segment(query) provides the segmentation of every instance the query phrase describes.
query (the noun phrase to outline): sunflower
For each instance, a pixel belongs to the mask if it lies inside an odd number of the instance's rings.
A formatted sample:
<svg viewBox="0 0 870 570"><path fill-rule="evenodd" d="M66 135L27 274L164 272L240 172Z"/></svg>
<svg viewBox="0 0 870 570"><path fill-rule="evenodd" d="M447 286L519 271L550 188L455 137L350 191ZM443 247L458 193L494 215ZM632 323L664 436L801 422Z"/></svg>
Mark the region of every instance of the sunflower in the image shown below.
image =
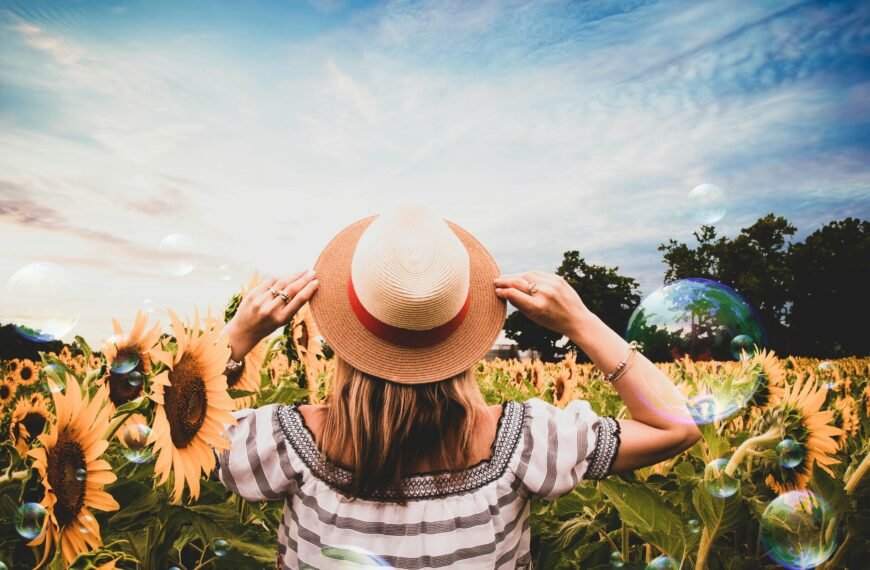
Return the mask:
<svg viewBox="0 0 870 570"><path fill-rule="evenodd" d="M7 378L0 380L0 408L4 409L11 404L15 397L17 389L17 385L11 377L7 377Z"/></svg>
<svg viewBox="0 0 870 570"><path fill-rule="evenodd" d="M788 468L777 465L766 477L765 482L776 493L805 488L816 462L829 474L833 474L829 466L841 462L833 456L837 451L839 446L834 438L842 435L843 430L833 425L834 411L821 409L827 395L824 387L816 384L811 377L803 380L799 379L792 385L784 388L781 396L771 395L772 408L764 413L763 422L768 429L781 429L782 439L790 439L800 444L804 452L804 456L799 463L792 468Z"/></svg>
<svg viewBox="0 0 870 570"><path fill-rule="evenodd" d="M107 398L107 388L102 385L91 400L82 390L75 377L70 377L64 391L52 393L58 418L49 421L50 431L37 436L43 446L30 449L27 454L35 459L33 466L39 471L45 491L41 504L48 513L41 534L27 545L32 546L44 544L44 556L37 566L42 566L54 544L59 544L67 566L80 554L102 545L99 525L92 513L91 508L107 511L117 510L120 506L111 495L102 489L103 485L114 482L116 477L109 462L99 458L110 444L102 437L108 428L111 409L105 405Z"/></svg>
<svg viewBox="0 0 870 570"><path fill-rule="evenodd" d="M20 364L19 359L12 359L6 362L6 372L10 374L16 372Z"/></svg>
<svg viewBox="0 0 870 570"><path fill-rule="evenodd" d="M172 357L158 346L161 334L159 323L155 324L150 331L146 332L148 318L143 312L137 312L131 331L126 335L117 320L113 319L114 334L106 344L104 351L107 364L107 372L99 382L108 386L108 397L112 413L121 405L144 395L144 376L152 371L152 360L169 365ZM117 365L123 360L126 364L123 373L111 371ZM115 437L120 439L123 433L123 427L117 430ZM126 421L125 425L132 423L132 417Z"/></svg>
<svg viewBox="0 0 870 570"><path fill-rule="evenodd" d="M839 439L842 446L848 437L857 435L858 430L860 426L860 420L856 411L857 403L850 395L846 395L837 399L833 408L839 412L840 420L840 424L843 431Z"/></svg>
<svg viewBox="0 0 870 570"><path fill-rule="evenodd" d="M27 386L35 383L38 378L38 367L29 359L21 359L18 364L16 372L16 377L19 384Z"/></svg>
<svg viewBox="0 0 870 570"><path fill-rule="evenodd" d="M299 360L304 368L309 387L313 387L317 380L317 375L323 368L321 363L323 358L322 347L316 338L319 333L307 302L295 315L292 322L291 337L292 345Z"/></svg>
<svg viewBox="0 0 870 570"><path fill-rule="evenodd" d="M767 408L774 399L782 399L783 389L786 383L786 374L779 360L775 355L774 351L763 349L753 356L749 364L753 372L758 374L758 382L755 392L746 404L754 408Z"/></svg>
<svg viewBox="0 0 870 570"><path fill-rule="evenodd" d="M179 318L170 309L171 327L176 340L177 350L167 369L153 378L151 399L157 404L151 433L146 444L154 443L154 451L157 456L155 464L155 477L160 476L159 484L166 482L171 471L174 475L174 503L180 503L186 479L193 499L199 498L200 471L210 474L214 467L215 459L212 449L228 449L230 444L225 435L225 425L235 425L236 421L230 412L234 409L234 404L227 392L227 385L224 371L231 351L225 342L219 342L219 330L212 326L200 332L200 321L198 313L193 326L185 328Z"/></svg>
<svg viewBox="0 0 870 570"><path fill-rule="evenodd" d="M43 432L45 426L51 416L44 399L41 394L33 394L30 399L20 399L13 409L10 422L10 438L21 455L24 456L30 448L32 441Z"/></svg>

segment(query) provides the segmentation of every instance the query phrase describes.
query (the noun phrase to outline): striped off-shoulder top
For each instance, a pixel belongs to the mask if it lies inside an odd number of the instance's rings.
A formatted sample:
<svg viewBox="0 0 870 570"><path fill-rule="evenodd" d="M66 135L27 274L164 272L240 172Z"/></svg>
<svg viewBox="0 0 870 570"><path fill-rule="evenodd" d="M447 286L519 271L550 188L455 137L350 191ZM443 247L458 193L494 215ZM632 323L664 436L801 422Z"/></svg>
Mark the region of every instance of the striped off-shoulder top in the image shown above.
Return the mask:
<svg viewBox="0 0 870 570"><path fill-rule="evenodd" d="M348 491L352 473L325 461L295 405L276 404L233 412L238 425L226 427L232 443L231 450L216 453L218 464L217 478L231 491L248 500L284 500L283 515L279 529L276 569L341 567L337 560L366 560L368 564L417 569L432 568L506 569L531 567L529 514L529 501L532 497L555 498L570 492L583 479L601 479L609 473L620 443L618 423L612 418L595 415L586 401L578 400L561 409L536 398L525 402L505 402L492 448L492 457L462 471L422 473L403 478L406 505L397 504L389 492L382 496L354 497Z"/></svg>

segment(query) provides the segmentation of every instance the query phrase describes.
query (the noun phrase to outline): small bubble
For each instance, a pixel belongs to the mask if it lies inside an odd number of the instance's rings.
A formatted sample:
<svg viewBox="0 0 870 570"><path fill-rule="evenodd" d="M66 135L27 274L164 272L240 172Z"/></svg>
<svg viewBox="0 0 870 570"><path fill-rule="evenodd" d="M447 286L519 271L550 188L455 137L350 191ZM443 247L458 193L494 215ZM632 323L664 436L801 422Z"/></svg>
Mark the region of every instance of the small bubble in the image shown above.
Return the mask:
<svg viewBox="0 0 870 570"><path fill-rule="evenodd" d="M160 249L162 257L162 264L165 272L174 276L183 276L192 272L198 266L198 258L195 252L195 241L189 236L182 233L174 233L166 236L160 243Z"/></svg>
<svg viewBox="0 0 870 570"><path fill-rule="evenodd" d="M794 468L802 462L804 458L804 448L800 443L792 439L784 439L778 443L775 449L780 465L785 468Z"/></svg>
<svg viewBox="0 0 870 570"><path fill-rule="evenodd" d="M665 555L662 555L655 558L646 565L646 570L679 570L680 566L678 562L673 558Z"/></svg>
<svg viewBox="0 0 870 570"><path fill-rule="evenodd" d="M87 476L87 470L83 468L78 468L75 472L75 479L78 481L85 481Z"/></svg>
<svg viewBox="0 0 870 570"><path fill-rule="evenodd" d="M224 281L230 281L233 276L232 271L230 266L226 264L222 264L217 267L219 280Z"/></svg>
<svg viewBox="0 0 870 570"><path fill-rule="evenodd" d="M66 371L64 367L58 364L50 363L41 370L44 386L47 390L53 393L57 393L62 391L65 389L66 381Z"/></svg>
<svg viewBox="0 0 870 570"><path fill-rule="evenodd" d="M733 338L730 345L731 352L735 359L740 360L749 360L755 353L753 338L745 334L740 334Z"/></svg>
<svg viewBox="0 0 870 570"><path fill-rule="evenodd" d="M721 188L712 184L706 183L695 187L689 194L688 201L691 210L692 216L698 223L705 224L713 224L720 221L725 215L727 211L725 205L725 195Z"/></svg>
<svg viewBox="0 0 870 570"><path fill-rule="evenodd" d="M144 379L143 375L139 372L134 370L126 374L127 381L131 387L138 387L142 385Z"/></svg>
<svg viewBox="0 0 870 570"><path fill-rule="evenodd" d="M688 521L688 527L689 531L693 534L697 534L701 532L702 528L701 522L696 519L692 519Z"/></svg>
<svg viewBox="0 0 870 570"><path fill-rule="evenodd" d="M229 549L229 545L227 541L222 539L215 539L212 543L212 549L215 555L219 557L223 557L227 555Z"/></svg>
<svg viewBox="0 0 870 570"><path fill-rule="evenodd" d="M84 534L90 533L90 529L94 522L94 517L89 514L85 514L80 517L76 520L77 527L80 532Z"/></svg>
<svg viewBox="0 0 870 570"><path fill-rule="evenodd" d="M729 459L721 458L712 461L705 466L704 477L704 484L707 491L712 495L719 498L724 498L734 495L739 489L739 480L736 473L732 475L728 475L725 470Z"/></svg>
<svg viewBox="0 0 870 570"><path fill-rule="evenodd" d="M152 315L155 311L154 301L150 298L145 298L142 302L141 310L148 315Z"/></svg>
<svg viewBox="0 0 870 570"><path fill-rule="evenodd" d="M39 503L28 502L23 504L17 509L15 517L15 523L16 531L23 537L28 540L33 539L41 534L47 513L45 508Z"/></svg>
<svg viewBox="0 0 870 570"><path fill-rule="evenodd" d="M110 368L112 373L117 374L125 374L135 369L140 363L140 356L138 352L135 348L123 348L115 357Z"/></svg>
<svg viewBox="0 0 870 570"><path fill-rule="evenodd" d="M152 432L151 428L144 424L137 423L125 426L122 436L122 453L128 461L138 464L143 464L152 460L152 451L150 446L146 443Z"/></svg>
<svg viewBox="0 0 870 570"><path fill-rule="evenodd" d="M610 556L610 563L611 567L616 568L621 568L624 566L625 562L624 558L621 552L617 551L613 551Z"/></svg>

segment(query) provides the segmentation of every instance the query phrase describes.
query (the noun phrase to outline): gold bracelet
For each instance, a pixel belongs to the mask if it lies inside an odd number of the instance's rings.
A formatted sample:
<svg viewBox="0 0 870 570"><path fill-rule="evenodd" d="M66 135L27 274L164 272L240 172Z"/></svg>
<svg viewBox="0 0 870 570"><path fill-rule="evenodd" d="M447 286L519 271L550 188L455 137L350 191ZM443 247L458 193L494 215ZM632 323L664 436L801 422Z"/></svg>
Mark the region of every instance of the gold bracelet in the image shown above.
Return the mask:
<svg viewBox="0 0 870 570"><path fill-rule="evenodd" d="M612 383L619 379L627 371L634 359L638 345L637 341L632 341L629 345L630 350L625 360L622 361L613 372L605 376L605 380Z"/></svg>

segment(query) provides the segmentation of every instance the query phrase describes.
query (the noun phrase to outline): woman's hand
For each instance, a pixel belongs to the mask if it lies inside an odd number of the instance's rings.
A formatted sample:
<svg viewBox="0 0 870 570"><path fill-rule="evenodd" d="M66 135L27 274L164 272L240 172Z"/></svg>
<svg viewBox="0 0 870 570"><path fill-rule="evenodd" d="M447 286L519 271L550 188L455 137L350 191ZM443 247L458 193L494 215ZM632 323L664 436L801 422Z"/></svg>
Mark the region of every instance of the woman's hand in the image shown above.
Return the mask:
<svg viewBox="0 0 870 570"><path fill-rule="evenodd" d="M579 324L591 314L574 288L564 278L558 275L539 271L529 271L517 274L499 276L495 280L495 292L498 297L509 301L523 314L536 323L556 332L571 337L575 332ZM537 289L533 295L528 293L529 281L537 283Z"/></svg>
<svg viewBox="0 0 870 570"><path fill-rule="evenodd" d="M318 287L318 282L313 271L295 273L282 279L267 278L246 294L241 302L235 315L225 328L224 332L232 349L232 359L241 360L253 347L277 328L285 326L305 303L309 300ZM285 293L287 300L277 294L273 295L272 290Z"/></svg>

